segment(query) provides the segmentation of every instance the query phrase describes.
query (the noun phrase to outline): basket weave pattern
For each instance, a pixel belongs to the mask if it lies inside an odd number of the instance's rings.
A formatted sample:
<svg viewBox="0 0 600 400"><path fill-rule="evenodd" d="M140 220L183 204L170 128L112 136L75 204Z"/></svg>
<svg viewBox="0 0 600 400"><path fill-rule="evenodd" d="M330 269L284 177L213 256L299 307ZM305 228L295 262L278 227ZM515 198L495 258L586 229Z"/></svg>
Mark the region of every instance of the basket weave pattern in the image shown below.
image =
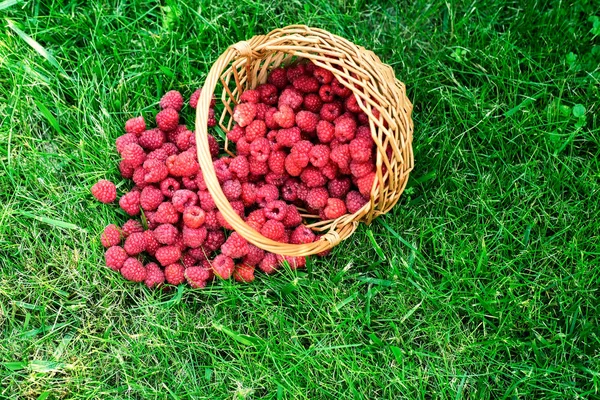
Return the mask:
<svg viewBox="0 0 600 400"><path fill-rule="evenodd" d="M207 77L196 111L195 133L198 150L198 158L207 187L223 216L239 234L251 243L265 250L278 254L293 256L304 256L318 253L329 249L352 234L360 222L370 223L373 219L388 212L397 202L405 187L414 163L412 148L413 123L411 118L412 104L406 96L405 84L396 79L391 67L382 63L374 53L326 31L295 24L230 46L214 63ZM223 87L221 98L224 108L218 125L227 133L233 126L233 110L242 92L265 82L270 71L279 66L286 66L298 59L309 59L315 64L332 72L339 81L353 92L361 109L368 115L372 137L377 147L376 168L376 178L371 192L370 201L354 214L347 214L335 220L320 221L306 226L323 233L322 239L306 244L290 244L277 242L265 237L249 226L236 214L223 193L215 174L209 150L207 125L209 105L218 83ZM375 117L372 110L379 110L379 118Z"/></svg>

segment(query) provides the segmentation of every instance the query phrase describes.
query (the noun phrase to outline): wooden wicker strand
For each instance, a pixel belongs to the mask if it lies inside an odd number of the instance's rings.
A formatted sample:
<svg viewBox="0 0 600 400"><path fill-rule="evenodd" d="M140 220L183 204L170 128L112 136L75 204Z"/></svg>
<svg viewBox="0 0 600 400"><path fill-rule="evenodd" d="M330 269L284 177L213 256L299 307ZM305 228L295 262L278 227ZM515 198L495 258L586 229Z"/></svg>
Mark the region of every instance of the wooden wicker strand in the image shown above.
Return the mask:
<svg viewBox="0 0 600 400"><path fill-rule="evenodd" d="M195 130L198 158L207 187L224 218L239 234L251 243L267 251L288 256L306 256L328 250L352 234L360 222L371 223L373 219L388 212L396 204L406 185L408 176L414 165L412 146L413 124L411 117L412 105L406 96L405 85L396 79L391 67L382 63L374 53L326 31L301 25L293 25L237 43L229 47L214 63L208 75L197 106ZM218 82L223 86L222 98L224 109L218 124L227 133L233 126L233 110L242 92L265 82L270 70L293 62L295 58L309 59L318 66L331 71L338 80L352 91L360 107L368 116L372 137L377 147L376 176L371 192L370 201L354 214L347 214L335 220L316 222L307 226L316 231L324 232L320 240L305 244L291 244L276 242L263 236L244 222L233 209L224 194L216 177L209 149L207 124L209 105ZM378 110L379 118L374 115L373 110Z"/></svg>

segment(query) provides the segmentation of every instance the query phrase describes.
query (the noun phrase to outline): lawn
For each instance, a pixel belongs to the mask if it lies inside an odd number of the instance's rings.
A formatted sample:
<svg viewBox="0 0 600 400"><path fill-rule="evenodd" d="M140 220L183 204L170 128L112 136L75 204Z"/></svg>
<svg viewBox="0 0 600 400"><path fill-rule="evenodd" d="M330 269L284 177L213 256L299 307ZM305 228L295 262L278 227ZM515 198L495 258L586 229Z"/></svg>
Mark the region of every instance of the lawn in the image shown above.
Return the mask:
<svg viewBox="0 0 600 400"><path fill-rule="evenodd" d="M97 398L323 399L470 398L592 398L600 396L600 15L596 1L368 2L363 0L255 1L40 1L0 0L0 398L12 399ZM312 260L307 270L285 272L269 278L261 274L252 285L219 282L202 291L183 288L167 294L127 282L103 265L103 251L99 238L105 224L127 220L122 210L93 201L89 188L101 177L117 181L120 194L132 185L119 178L114 140L122 133L125 120L140 113L150 119L162 94L174 88L188 95L202 83L213 61L231 44L285 25L300 23L325 29L375 51L406 85L413 104L415 167L405 192L393 211L338 245L328 258Z"/></svg>

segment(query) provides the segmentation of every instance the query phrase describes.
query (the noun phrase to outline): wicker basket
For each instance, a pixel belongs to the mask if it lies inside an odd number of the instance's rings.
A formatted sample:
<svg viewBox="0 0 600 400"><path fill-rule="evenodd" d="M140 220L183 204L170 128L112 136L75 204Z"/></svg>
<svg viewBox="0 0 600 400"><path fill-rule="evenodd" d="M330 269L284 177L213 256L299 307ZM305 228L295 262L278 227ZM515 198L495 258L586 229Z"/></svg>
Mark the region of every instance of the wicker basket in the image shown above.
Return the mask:
<svg viewBox="0 0 600 400"><path fill-rule="evenodd" d="M414 162L412 148L413 123L411 117L412 105L406 96L404 84L396 79L391 67L382 63L374 53L326 31L301 25L293 25L231 45L213 65L207 77L196 111L195 131L199 161L207 187L223 216L238 233L251 243L267 251L288 256L305 256L328 250L352 234L361 221L368 224L376 217L386 213L395 205L404 189ZM377 147L376 178L372 188L370 201L354 214L347 214L335 220L320 221L306 226L324 234L317 242L303 244L290 244L277 242L265 237L249 226L235 212L224 195L216 177L209 151L207 125L209 105L218 82L223 86L222 97L224 110L219 122L220 127L227 133L233 126L233 110L241 93L266 81L269 71L279 66L288 65L298 59L306 59L332 72L341 83L352 90L360 107L369 117L372 136ZM379 110L379 119L373 115L372 109Z"/></svg>

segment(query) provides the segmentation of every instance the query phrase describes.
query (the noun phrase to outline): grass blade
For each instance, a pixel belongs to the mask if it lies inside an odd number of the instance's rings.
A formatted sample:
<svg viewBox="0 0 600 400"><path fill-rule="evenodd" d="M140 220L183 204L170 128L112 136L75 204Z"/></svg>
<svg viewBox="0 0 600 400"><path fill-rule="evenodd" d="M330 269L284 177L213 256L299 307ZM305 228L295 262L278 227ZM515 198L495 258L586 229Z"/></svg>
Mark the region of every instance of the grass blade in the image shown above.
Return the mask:
<svg viewBox="0 0 600 400"><path fill-rule="evenodd" d="M21 2L23 0L6 0L1 2L0 3L0 10L3 10L17 4Z"/></svg>
<svg viewBox="0 0 600 400"><path fill-rule="evenodd" d="M36 41L16 26L12 20L6 19L9 28L11 29L37 52L43 57L51 64L62 72L65 73L55 58L42 46Z"/></svg>
<svg viewBox="0 0 600 400"><path fill-rule="evenodd" d="M256 337L238 333L229 329L224 326L219 324L213 323L212 326L216 329L223 332L235 340L244 345L249 346L253 346L259 343L261 341Z"/></svg>
<svg viewBox="0 0 600 400"><path fill-rule="evenodd" d="M35 99L34 101L40 111L48 121L53 128L60 134L63 135L62 131L58 122L54 116L43 103L39 102Z"/></svg>
<svg viewBox="0 0 600 400"><path fill-rule="evenodd" d="M20 211L20 215L21 214L25 216L53 226L66 229L79 230L83 232L87 232L86 230L74 224L42 216L38 216L25 211Z"/></svg>

